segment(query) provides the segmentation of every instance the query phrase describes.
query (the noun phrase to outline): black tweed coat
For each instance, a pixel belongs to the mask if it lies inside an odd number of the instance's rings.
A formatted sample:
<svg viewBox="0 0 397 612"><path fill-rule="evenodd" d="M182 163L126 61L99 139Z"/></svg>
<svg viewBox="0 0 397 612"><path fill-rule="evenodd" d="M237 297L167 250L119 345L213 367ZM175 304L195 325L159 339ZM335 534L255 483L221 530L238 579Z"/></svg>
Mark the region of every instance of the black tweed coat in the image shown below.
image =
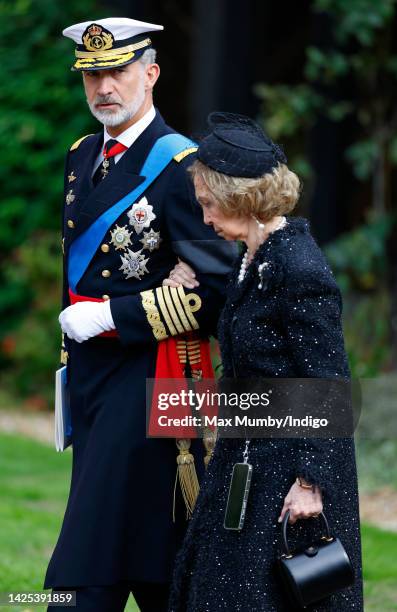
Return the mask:
<svg viewBox="0 0 397 612"><path fill-rule="evenodd" d="M253 474L244 527L241 532L226 531L223 522L231 473L234 462L242 460L243 440L218 440L183 546L177 558L169 609L173 612L215 612L219 611L290 612L293 608L286 598L274 568L274 561L281 545L281 528L277 520L287 493L298 474L322 488L324 511L330 524L331 532L342 541L354 565L355 575L354 585L308 608L312 612L339 611L350 612L363 611L360 529L354 442L351 438L271 439L251 440L249 461L253 466ZM237 280L241 259L237 263L230 279L228 297L218 328L225 376L233 376L232 359L240 377L348 378L349 373L341 325L341 297L336 283L321 251L310 234L308 222L301 218L288 218L286 226L272 234L260 247L241 284ZM321 519L311 518L288 526L289 542L292 549L312 541L323 533ZM261 290L258 266L263 263Z"/></svg>

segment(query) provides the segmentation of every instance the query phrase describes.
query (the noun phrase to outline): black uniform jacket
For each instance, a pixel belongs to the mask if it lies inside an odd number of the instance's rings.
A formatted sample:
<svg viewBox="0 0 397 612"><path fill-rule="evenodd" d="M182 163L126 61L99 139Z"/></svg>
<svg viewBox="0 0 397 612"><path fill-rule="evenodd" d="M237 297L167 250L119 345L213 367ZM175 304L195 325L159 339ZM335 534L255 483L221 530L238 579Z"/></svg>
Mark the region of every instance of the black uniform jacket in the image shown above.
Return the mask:
<svg viewBox="0 0 397 612"><path fill-rule="evenodd" d="M174 557L186 526L185 511L179 498L175 524L172 515L177 450L175 440L146 438L146 378L154 376L158 341L194 329L206 334L214 329L224 298L225 279L236 253L234 246L219 240L211 228L204 225L186 168L192 162L193 154L175 157L157 179L119 218L109 230L77 286L77 293L82 296L109 299L118 337L96 337L80 344L65 338L72 412L73 464L70 494L60 535L47 571L44 587L112 584L120 580L166 581L170 579ZM70 246L102 213L143 181L139 173L148 154L158 138L172 132L157 112L154 120L125 153L106 178L94 188L91 177L93 166L103 142L103 133L89 136L76 143L69 152L66 165L63 229L64 271L63 307L70 305L66 272ZM177 261L178 254L195 268L200 285L197 289L172 291L160 287ZM142 227L138 224L139 214L146 215L146 226Z"/></svg>

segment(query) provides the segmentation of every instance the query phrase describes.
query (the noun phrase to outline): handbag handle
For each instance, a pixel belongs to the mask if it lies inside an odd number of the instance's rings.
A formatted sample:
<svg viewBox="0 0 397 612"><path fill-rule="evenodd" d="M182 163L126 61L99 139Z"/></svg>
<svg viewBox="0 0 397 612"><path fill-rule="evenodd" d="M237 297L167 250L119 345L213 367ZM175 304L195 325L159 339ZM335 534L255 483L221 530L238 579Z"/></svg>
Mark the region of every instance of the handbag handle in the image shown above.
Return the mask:
<svg viewBox="0 0 397 612"><path fill-rule="evenodd" d="M293 556L291 552L288 544L287 535L287 527L290 514L290 510L287 510L283 518L282 525L282 540L284 551L283 556L287 558L291 558ZM325 525L326 535L321 536L321 539L325 539L327 541L332 541L334 538L330 535L329 525L325 515L322 511L318 516L321 516Z"/></svg>

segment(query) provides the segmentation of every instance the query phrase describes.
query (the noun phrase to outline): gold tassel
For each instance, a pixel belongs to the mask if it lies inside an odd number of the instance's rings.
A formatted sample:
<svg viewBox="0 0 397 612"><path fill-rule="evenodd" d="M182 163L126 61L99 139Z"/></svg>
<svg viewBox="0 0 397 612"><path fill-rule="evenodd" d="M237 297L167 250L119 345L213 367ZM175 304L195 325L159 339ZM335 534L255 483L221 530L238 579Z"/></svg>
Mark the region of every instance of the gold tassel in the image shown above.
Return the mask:
<svg viewBox="0 0 397 612"><path fill-rule="evenodd" d="M200 488L195 467L193 454L190 453L191 439L177 439L176 444L179 450L179 454L177 458L177 470L174 487L173 512L173 519L175 523L175 512L176 490L179 481L180 486L187 512L187 518L191 518L196 503ZM180 363L183 365L190 364L191 368L191 376L194 381L200 381L202 378L202 370L197 368L191 367L201 362L200 349L200 339L186 336L180 337L177 341L177 351ZM206 455L204 459L205 466L206 468L212 455L216 439L216 432L214 440L214 432L208 429L207 439L203 441L206 451Z"/></svg>
<svg viewBox="0 0 397 612"><path fill-rule="evenodd" d="M68 359L68 353L66 350L64 338L66 334L62 333L62 345L60 359L60 363L63 365L67 365Z"/></svg>
<svg viewBox="0 0 397 612"><path fill-rule="evenodd" d="M194 463L194 457L190 452L190 445L191 443L189 439L177 439L176 443L179 450L179 454L177 460L178 467L174 490L173 518L175 522L175 502L176 484L178 479L180 485L185 504L187 509L187 518L191 518L199 491L199 484Z"/></svg>
<svg viewBox="0 0 397 612"><path fill-rule="evenodd" d="M209 463L212 457L217 437L217 428L213 432L210 428L205 428L203 438L203 442L206 452L204 459L205 468L207 469Z"/></svg>

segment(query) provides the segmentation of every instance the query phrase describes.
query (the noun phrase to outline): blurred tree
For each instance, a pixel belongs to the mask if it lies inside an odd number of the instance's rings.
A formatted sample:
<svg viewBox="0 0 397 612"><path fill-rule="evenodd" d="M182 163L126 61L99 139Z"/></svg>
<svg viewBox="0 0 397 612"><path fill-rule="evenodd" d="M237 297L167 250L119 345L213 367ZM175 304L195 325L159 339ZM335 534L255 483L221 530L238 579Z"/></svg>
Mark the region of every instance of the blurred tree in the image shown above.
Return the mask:
<svg viewBox="0 0 397 612"><path fill-rule="evenodd" d="M274 138L291 144L291 151L297 151L292 164L301 175L308 177L311 170L305 161L306 152L302 151L302 142L307 141L307 134L311 134L314 170L321 170L316 158L323 156L323 164L328 170L328 188L332 195L328 200L323 180L320 203L313 193L314 218L321 238L332 237L326 229L322 234L320 224L327 225L327 201L335 206L336 190L335 179L338 174L335 165L338 161L335 157L338 150L335 138L342 138L345 158L351 165L355 177L360 181L370 180L372 188L370 208L381 215L391 208L392 166L397 163L397 110L395 104L397 88L397 55L392 34L396 24L395 0L380 0L375 3L371 0L314 0L312 7L314 29L312 37L316 43L308 45L303 73L304 80L294 86L260 84L256 91L263 102L263 114L266 127ZM338 128L339 123L342 127L342 133Z"/></svg>
<svg viewBox="0 0 397 612"><path fill-rule="evenodd" d="M59 227L64 154L71 143L82 135L99 129L86 107L80 75L70 72L73 44L61 36L61 30L71 23L118 14L165 24L165 33L154 37L163 73L156 89L156 100L167 121L182 132L202 129L206 113L217 108L255 115L257 100L251 92L251 83L262 80L268 84L258 89L267 117L267 129L292 152L292 166L304 177L315 171L317 181L308 181L307 195L313 204L311 217L321 241L336 235L341 231L340 216L354 227L370 199L377 211L390 208L392 167L397 160L397 140L392 132L395 124L394 94L397 77L397 62L392 32L395 21L394 0L350 0L303 0L287 7L258 1L194 0L148 0L70 1L64 5L48 0L0 0L2 35L0 46L0 136L0 173L2 189L0 215L0 366L5 373L2 378L26 395L33 395L52 388L53 365L57 363L59 335L57 320L61 259ZM376 223L354 237L352 247L344 238L332 250L341 280L348 278L350 289L375 293L384 274L383 253L376 249L380 236L387 237ZM311 166L302 155L302 141L309 140L312 150ZM385 358L374 353L369 359L373 372ZM353 192L358 193L355 208L345 206ZM363 364L367 354L365 346L355 362ZM346 167L355 169L356 183L346 173ZM372 184L372 198L366 196L368 181ZM346 149L346 161L342 163L340 151ZM369 314L361 308L360 322ZM360 258L372 268L363 270ZM379 327L379 339L385 332Z"/></svg>
<svg viewBox="0 0 397 612"><path fill-rule="evenodd" d="M0 179L2 187L0 213L0 365L12 365L17 369L20 386L27 393L36 392L45 377L52 380L52 372L47 365L57 363L56 348L59 338L56 314L59 307L58 286L61 264L60 221L64 157L69 146L79 137L95 130L95 124L87 111L80 76L70 71L73 49L71 41L61 37L61 30L72 23L85 20L89 13L100 16L103 11L94 0L86 0L83 4L77 0L62 4L51 0L0 0L0 18L2 25L2 35L0 47L0 99L2 110L0 117Z"/></svg>
<svg viewBox="0 0 397 612"><path fill-rule="evenodd" d="M393 299L390 301L390 293L387 288L386 270L388 270L388 259L387 244L392 236L392 226L389 217L375 215L371 222L339 237L325 246L325 253L344 296L344 323L345 338L351 369L355 377L372 377L378 375L381 370L389 368L393 363L390 322L392 318Z"/></svg>
<svg viewBox="0 0 397 612"><path fill-rule="evenodd" d="M333 240L326 251L347 299L346 315L348 319L347 339L353 372L358 375L371 375L391 364L390 338L396 340L397 298L396 250L387 247L387 240L391 242L395 203L395 183L397 159L397 109L395 103L397 88L397 50L393 33L396 27L396 0L350 0L314 0L312 4L312 26L300 83L259 84L255 89L262 102L262 117L264 125L273 138L286 144L292 167L307 180L305 204L317 239L323 244ZM340 232L351 229L350 233L337 238ZM356 230L358 222L364 224Z"/></svg>

